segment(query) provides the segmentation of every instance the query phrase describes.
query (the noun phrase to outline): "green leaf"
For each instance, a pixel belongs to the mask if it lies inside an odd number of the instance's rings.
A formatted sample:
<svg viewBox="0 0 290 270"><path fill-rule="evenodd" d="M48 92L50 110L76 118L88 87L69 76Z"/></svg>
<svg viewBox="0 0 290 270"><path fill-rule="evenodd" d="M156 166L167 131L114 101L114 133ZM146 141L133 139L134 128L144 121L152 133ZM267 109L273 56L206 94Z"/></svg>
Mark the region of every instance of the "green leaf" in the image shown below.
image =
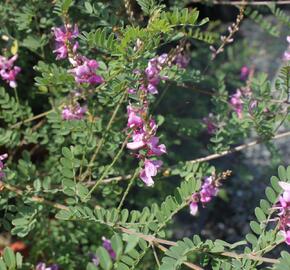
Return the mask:
<svg viewBox="0 0 290 270"><path fill-rule="evenodd" d="M279 166L278 169L278 175L280 180L283 181L287 181L287 174L286 170L283 166Z"/></svg>
<svg viewBox="0 0 290 270"><path fill-rule="evenodd" d="M3 257L5 262L9 269L12 269L16 267L16 260L14 252L8 247L7 246L4 250Z"/></svg>
<svg viewBox="0 0 290 270"><path fill-rule="evenodd" d="M276 199L276 194L272 188L268 187L267 186L265 193L267 198L271 203L275 203L275 202L277 198Z"/></svg>
<svg viewBox="0 0 290 270"><path fill-rule="evenodd" d="M123 248L123 243L121 237L117 234L115 233L111 240L112 247L116 254L117 258L120 258L118 257L122 254Z"/></svg>
<svg viewBox="0 0 290 270"><path fill-rule="evenodd" d="M135 248L138 243L139 239L140 238L134 235L131 235L125 234L124 233L123 238L127 243L124 253L128 253L129 252L133 249Z"/></svg>
<svg viewBox="0 0 290 270"><path fill-rule="evenodd" d="M74 159L73 158L73 155L69 148L65 147L64 148L63 146L62 151L63 156L70 160Z"/></svg>
<svg viewBox="0 0 290 270"><path fill-rule="evenodd" d="M100 259L100 263L101 267L105 270L109 270L111 269L113 265L110 257L107 251L107 250L102 247L99 247L96 252L97 257Z"/></svg>
<svg viewBox="0 0 290 270"><path fill-rule="evenodd" d="M22 255L18 252L16 254L16 262L17 268L22 268L22 263L23 259Z"/></svg>
<svg viewBox="0 0 290 270"><path fill-rule="evenodd" d="M88 13L92 14L93 12L93 8L90 2L85 2L84 4L86 9L88 12Z"/></svg>
<svg viewBox="0 0 290 270"><path fill-rule="evenodd" d="M257 218L260 223L266 220L266 216L262 210L261 208L257 207L255 209L255 214Z"/></svg>
<svg viewBox="0 0 290 270"><path fill-rule="evenodd" d="M260 227L259 223L256 222L256 221L252 221L250 222L250 226L252 230L252 231L258 235L259 235L263 232L262 231Z"/></svg>

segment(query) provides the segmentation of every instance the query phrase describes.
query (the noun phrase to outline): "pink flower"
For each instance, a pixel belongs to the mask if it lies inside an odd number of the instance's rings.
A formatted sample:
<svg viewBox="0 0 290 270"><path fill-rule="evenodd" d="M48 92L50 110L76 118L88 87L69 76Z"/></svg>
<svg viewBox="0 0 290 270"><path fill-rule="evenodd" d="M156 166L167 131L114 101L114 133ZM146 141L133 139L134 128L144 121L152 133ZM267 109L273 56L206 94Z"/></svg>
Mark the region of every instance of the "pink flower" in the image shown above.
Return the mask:
<svg viewBox="0 0 290 270"><path fill-rule="evenodd" d="M206 177L202 186L200 193L200 201L203 203L207 203L211 201L212 199L212 197L216 196L218 192L218 188L216 187L215 187L212 176L208 176L210 177Z"/></svg>
<svg viewBox="0 0 290 270"><path fill-rule="evenodd" d="M198 210L198 202L200 201L203 205L203 206L207 203L209 203L212 199L212 198L218 194L218 188L212 176L208 176L210 177L205 177L204 182L202 185L201 189L199 192L192 194L192 196L190 204L190 212L192 215L196 215Z"/></svg>
<svg viewBox="0 0 290 270"><path fill-rule="evenodd" d="M8 154L6 153L2 155L0 155L0 181L5 177L5 173L3 172L4 166L3 160L7 159L8 158Z"/></svg>
<svg viewBox="0 0 290 270"><path fill-rule="evenodd" d="M15 55L9 59L6 58L2 56L0 56L0 74L3 80L7 82L8 83L10 87L15 88L17 87L16 78L17 74L21 71L21 68L17 66L13 66L18 57L18 55Z"/></svg>
<svg viewBox="0 0 290 270"><path fill-rule="evenodd" d="M148 155L153 155L160 156L166 153L166 146L163 144L159 144L158 146L159 140L159 138L154 136L155 137L152 137L148 140L147 145L149 149Z"/></svg>
<svg viewBox="0 0 290 270"><path fill-rule="evenodd" d="M79 83L100 84L103 82L103 78L95 73L98 67L98 65L97 61L88 59L87 58L83 56L79 56L76 61L76 65L75 68L69 70L69 71L74 77L76 82Z"/></svg>
<svg viewBox="0 0 290 270"><path fill-rule="evenodd" d="M147 186L152 186L154 183L152 177L156 176L159 168L162 166L162 161L158 160L152 160L146 159L144 163L144 169L142 169L140 173L140 177Z"/></svg>
<svg viewBox="0 0 290 270"><path fill-rule="evenodd" d="M241 92L238 88L236 92L236 93L231 96L230 103L232 107L236 113L239 119L242 119L243 103L242 98L241 100L242 94Z"/></svg>
<svg viewBox="0 0 290 270"><path fill-rule="evenodd" d="M85 106L81 107L78 103L76 105L72 106L65 106L62 111L62 119L65 120L79 120L83 119L87 111L87 107Z"/></svg>
<svg viewBox="0 0 290 270"><path fill-rule="evenodd" d="M192 194L192 196L190 206L190 214L194 216L196 215L198 211L198 207L199 195L198 193L196 193Z"/></svg>
<svg viewBox="0 0 290 270"><path fill-rule="evenodd" d="M102 237L103 245L103 246L108 252L111 258L114 260L116 259L116 254L113 249L111 243L112 242L104 237Z"/></svg>
<svg viewBox="0 0 290 270"><path fill-rule="evenodd" d="M162 66L166 61L168 56L166 55L168 54L162 54L161 56L157 57L155 57L149 60L147 67L145 70L146 79L146 83L141 86L142 89L149 92L153 95L158 94L157 85L159 84L160 80L162 80L166 79L165 77L161 77L159 73L161 72Z"/></svg>
<svg viewBox="0 0 290 270"><path fill-rule="evenodd" d="M290 245L290 230L286 231L282 230L280 232L284 238L285 243L288 245Z"/></svg>
<svg viewBox="0 0 290 270"><path fill-rule="evenodd" d="M279 184L283 191L281 196L279 197L279 201L275 207L272 209L276 209L278 210L279 226L280 231L283 236L285 240L286 244L290 245L290 183L280 181Z"/></svg>
<svg viewBox="0 0 290 270"><path fill-rule="evenodd" d="M207 128L207 132L210 134L214 134L217 128L216 124L213 121L213 115L211 114L210 113L208 117L204 117L203 119L203 123L205 124Z"/></svg>
<svg viewBox="0 0 290 270"><path fill-rule="evenodd" d="M181 68L185 69L188 65L190 61L190 58L187 56L183 54L179 53L175 58L173 62L176 65Z"/></svg>
<svg viewBox="0 0 290 270"><path fill-rule="evenodd" d="M290 185L289 183L280 181L279 184L282 189L283 189L283 193L282 196L280 196L279 200L281 204L282 207L285 207L290 206Z"/></svg>
<svg viewBox="0 0 290 270"><path fill-rule="evenodd" d="M140 116L143 112L144 114L143 110L136 108L135 108L130 105L128 106L127 107L128 121L127 126L130 128L134 128L143 126L144 122L141 116Z"/></svg>
<svg viewBox="0 0 290 270"><path fill-rule="evenodd" d="M247 80L248 77L250 73L250 71L249 67L245 66L242 66L241 70L240 68L240 79L243 81Z"/></svg>
<svg viewBox="0 0 290 270"><path fill-rule="evenodd" d="M73 52L77 52L76 51L78 47L78 43L77 42L73 43L73 40L77 38L79 34L78 28L76 24L74 25L74 29L71 25L67 24L67 25L60 27L56 27L52 28L52 29L54 33L56 44L56 48L53 52L57 54L56 60L57 59L58 60L67 58L68 54L69 46L71 46Z"/></svg>
<svg viewBox="0 0 290 270"><path fill-rule="evenodd" d="M131 150L137 150L142 148L145 147L146 143L144 140L144 133L136 133L132 135L133 142L131 142L127 143L127 148Z"/></svg>

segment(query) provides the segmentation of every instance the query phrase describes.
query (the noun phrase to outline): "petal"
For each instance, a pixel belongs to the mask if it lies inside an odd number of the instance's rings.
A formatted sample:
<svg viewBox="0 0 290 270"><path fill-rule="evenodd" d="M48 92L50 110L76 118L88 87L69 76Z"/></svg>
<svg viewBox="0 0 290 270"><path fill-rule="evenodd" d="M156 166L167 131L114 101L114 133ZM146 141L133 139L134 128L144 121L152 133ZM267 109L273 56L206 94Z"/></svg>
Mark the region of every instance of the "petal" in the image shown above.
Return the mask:
<svg viewBox="0 0 290 270"><path fill-rule="evenodd" d="M132 150L136 150L141 148L145 146L145 143L142 141L136 141L138 142L133 142L127 143L127 148Z"/></svg>
<svg viewBox="0 0 290 270"><path fill-rule="evenodd" d="M283 190L286 191L290 191L290 183L285 182L281 181L278 182L278 183Z"/></svg>
<svg viewBox="0 0 290 270"><path fill-rule="evenodd" d="M198 208L198 204L195 202L191 202L190 205L190 214L194 216L197 214Z"/></svg>
<svg viewBox="0 0 290 270"><path fill-rule="evenodd" d="M141 179L146 185L146 186L150 186L154 185L154 181L153 181L152 177L149 176L149 177L146 175L145 170L141 170L140 175L139 175Z"/></svg>

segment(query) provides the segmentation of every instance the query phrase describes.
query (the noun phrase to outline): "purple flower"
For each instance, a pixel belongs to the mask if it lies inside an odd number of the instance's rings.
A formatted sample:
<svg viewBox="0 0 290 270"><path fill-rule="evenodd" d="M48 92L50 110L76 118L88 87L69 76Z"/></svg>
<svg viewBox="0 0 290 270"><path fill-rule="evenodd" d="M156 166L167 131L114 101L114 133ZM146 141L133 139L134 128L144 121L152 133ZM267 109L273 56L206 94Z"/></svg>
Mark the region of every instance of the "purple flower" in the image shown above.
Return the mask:
<svg viewBox="0 0 290 270"><path fill-rule="evenodd" d="M59 270L59 266L56 264L54 264L50 266L46 266L46 264L42 262L41 262L37 264L36 269L37 270Z"/></svg>
<svg viewBox="0 0 290 270"><path fill-rule="evenodd" d="M17 66L13 66L18 57L18 55L15 55L9 59L5 58L4 56L0 56L0 74L2 78L2 79L8 83L10 87L15 88L17 87L16 78L17 74L21 71L21 68Z"/></svg>
<svg viewBox="0 0 290 270"><path fill-rule="evenodd" d="M103 245L103 246L107 251L112 259L115 260L116 258L116 254L113 249L111 243L112 242L104 237L102 237Z"/></svg>
<svg viewBox="0 0 290 270"><path fill-rule="evenodd" d="M57 59L58 60L67 58L68 54L69 48L70 45L72 47L72 51L75 53L78 47L78 43L77 42L73 43L73 40L77 38L79 34L78 28L76 24L73 27L69 24L66 25L61 27L56 27L52 28L52 29L54 33L56 44L56 48L53 52L57 54L56 60Z"/></svg>
<svg viewBox="0 0 290 270"><path fill-rule="evenodd" d="M154 183L153 179L151 178L154 176L156 176L159 169L162 165L162 161L158 160L152 160L146 159L144 163L144 169L142 169L140 173L140 177L144 183L148 186L152 186Z"/></svg>
<svg viewBox="0 0 290 270"><path fill-rule="evenodd" d="M65 120L79 120L83 119L87 111L87 107L85 106L81 107L78 103L76 105L72 106L65 106L62 111L62 119Z"/></svg>
<svg viewBox="0 0 290 270"><path fill-rule="evenodd" d="M218 192L218 188L216 187L215 187L212 176L208 176L210 177L206 177L202 186L200 193L200 201L203 203L207 203L211 201L212 199L212 197L216 196Z"/></svg>
<svg viewBox="0 0 290 270"><path fill-rule="evenodd" d="M8 155L6 152L5 154L1 155L0 156L0 181L5 177L5 173L3 172L4 166L3 160L7 159Z"/></svg>
<svg viewBox="0 0 290 270"><path fill-rule="evenodd" d="M190 214L194 216L197 214L198 210L198 202L199 200L198 193L194 193L193 195L192 193L192 196L190 204Z"/></svg>
<svg viewBox="0 0 290 270"><path fill-rule="evenodd" d="M205 124L207 128L207 132L210 134L214 134L217 129L217 127L213 121L213 115L211 114L210 113L208 117L204 117L203 119L203 123Z"/></svg>
<svg viewBox="0 0 290 270"><path fill-rule="evenodd" d="M190 58L187 56L183 54L179 53L175 58L173 62L176 65L181 68L185 69L188 65L190 61Z"/></svg>
<svg viewBox="0 0 290 270"><path fill-rule="evenodd" d="M137 150L143 148L146 144L145 140L144 142L144 137L145 133L144 132L142 133L136 133L132 135L132 137L133 141L128 143L127 144L127 148L131 150Z"/></svg>
<svg viewBox="0 0 290 270"><path fill-rule="evenodd" d="M285 61L290 61L290 56L289 47L288 50L284 52L283 59ZM288 43L290 43L290 36L286 36L288 37L286 38Z"/></svg>
<svg viewBox="0 0 290 270"><path fill-rule="evenodd" d="M158 146L159 140L159 138L154 136L149 139L147 143L148 149L149 147L148 155L151 155L160 156L166 153L166 146L163 144L159 144Z"/></svg>
<svg viewBox="0 0 290 270"><path fill-rule="evenodd" d="M100 261L98 257L94 254L93 253L89 253L89 256L93 264L97 267L99 265Z"/></svg>
<svg viewBox="0 0 290 270"><path fill-rule="evenodd" d="M242 68L240 70L240 79L243 81L247 80L248 77L250 73L250 69L246 66L242 66Z"/></svg>
<svg viewBox="0 0 290 270"><path fill-rule="evenodd" d="M205 177L205 178L200 191L196 193L192 194L192 197L190 203L190 212L192 215L196 215L198 210L198 202L200 201L203 205L204 206L205 204L210 202L214 196L216 196L218 192L218 188L212 176L208 176L210 177Z"/></svg>
<svg viewBox="0 0 290 270"><path fill-rule="evenodd" d="M279 197L279 201L274 209L278 210L279 228L281 233L284 238L286 244L290 245L290 183L280 181L279 184L283 191L281 196Z"/></svg>
<svg viewBox="0 0 290 270"><path fill-rule="evenodd" d="M130 128L142 127L144 123L143 118L142 120L141 114L145 112L141 109L135 108L134 107L130 105L128 106L127 107L128 121L127 126Z"/></svg>
<svg viewBox="0 0 290 270"><path fill-rule="evenodd" d="M79 83L84 83L95 84L99 84L103 83L103 78L95 73L98 67L98 65L97 61L88 59L87 58L83 56L79 56L76 61L75 66L74 68L69 70L69 71L74 77L76 82Z"/></svg>
<svg viewBox="0 0 290 270"><path fill-rule="evenodd" d="M231 96L230 103L232 107L236 113L239 119L242 119L243 103L242 98L241 100L242 94L241 92L238 88L236 92L236 93Z"/></svg>
<svg viewBox="0 0 290 270"><path fill-rule="evenodd" d="M145 84L143 84L140 88L151 93L152 94L158 94L157 85L159 84L160 80L162 80L166 79L165 77L161 77L160 74L162 67L165 63L168 57L168 55L166 54L162 54L161 56L150 59L148 63L147 67L145 70L146 80Z"/></svg>
<svg viewBox="0 0 290 270"><path fill-rule="evenodd" d="M254 111L258 105L258 101L256 100L251 100L249 104L249 113L252 114L253 114Z"/></svg>

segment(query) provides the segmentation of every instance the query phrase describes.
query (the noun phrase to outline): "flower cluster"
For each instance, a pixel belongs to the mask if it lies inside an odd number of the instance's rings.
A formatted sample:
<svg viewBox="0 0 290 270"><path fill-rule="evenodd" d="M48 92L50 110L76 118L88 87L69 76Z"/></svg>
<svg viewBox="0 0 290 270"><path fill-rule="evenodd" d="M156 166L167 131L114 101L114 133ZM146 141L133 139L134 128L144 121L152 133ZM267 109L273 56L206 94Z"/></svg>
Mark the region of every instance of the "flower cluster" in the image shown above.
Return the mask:
<svg viewBox="0 0 290 270"><path fill-rule="evenodd" d="M127 148L131 150L137 150L140 152L134 155L144 161L144 167L140 173L140 177L147 186L152 186L154 183L152 177L156 176L158 171L162 164L162 161L150 159L154 156L160 156L166 153L166 146L163 144L159 144L159 138L155 136L157 130L157 126L153 118L147 121L143 118L146 113L146 109L134 107L130 104L127 109L128 113L128 121L127 126L133 131L132 136L132 141L127 143Z"/></svg>
<svg viewBox="0 0 290 270"><path fill-rule="evenodd" d="M96 74L96 69L97 71L99 65L97 61L86 57L77 53L78 46L78 42L74 40L79 36L79 30L76 24L73 28L71 24L66 24L65 26L53 28L56 44L56 48L53 52L57 54L56 59L63 59L68 58L73 67L68 72L74 76L76 83L81 84L85 83L91 85L101 84L103 82L103 78L99 75ZM62 120L79 120L83 119L87 111L87 107L85 106L81 107L76 100L72 100L71 104L63 107L62 114Z"/></svg>
<svg viewBox="0 0 290 270"><path fill-rule="evenodd" d="M102 77L96 74L96 71L98 67L98 64L96 60L88 59L88 58L77 53L78 46L78 42L74 40L79 36L79 31L77 25L74 25L74 29L70 24L66 24L65 26L61 27L57 27L53 28L56 44L57 49L53 51L57 54L57 59L63 59L68 57L70 62L74 67L68 71L74 76L76 82L80 84L85 83L93 84L93 85L102 83L103 81Z"/></svg>
<svg viewBox="0 0 290 270"><path fill-rule="evenodd" d="M61 60L59 59L64 59L68 57L69 53L75 53L78 47L78 41L74 42L74 40L78 37L79 33L78 27L77 27L76 23L73 28L72 25L68 24L64 25L66 26L52 28L52 29L54 33L56 44L56 48L53 52L57 54L56 59Z"/></svg>
<svg viewBox="0 0 290 270"><path fill-rule="evenodd" d="M62 111L62 119L65 120L79 120L83 119L87 111L87 107L85 106L80 106L79 103L76 102L74 105L66 106L65 105Z"/></svg>
<svg viewBox="0 0 290 270"><path fill-rule="evenodd" d="M242 97L242 93L240 89L237 89L236 93L232 95L230 99L230 103L233 109L237 115L239 119L242 119L243 115L242 116L243 106L243 100L241 99Z"/></svg>
<svg viewBox="0 0 290 270"><path fill-rule="evenodd" d="M96 74L96 70L98 69L98 62L95 60L91 60L87 58L84 56L79 55L74 58L76 59L72 59L71 62L73 64L74 68L70 69L69 71L74 77L76 82L80 84L83 83L87 83L92 85L99 84L103 82L103 78L99 75Z"/></svg>
<svg viewBox="0 0 290 270"><path fill-rule="evenodd" d="M46 266L46 264L42 262L41 262L37 264L36 269L37 270L59 270L59 266L56 264L54 264L50 266Z"/></svg>
<svg viewBox="0 0 290 270"><path fill-rule="evenodd" d="M138 103L134 105L130 104L127 108L128 119L127 126L131 131L131 141L127 143L127 148L131 150L135 151L135 157L142 161L144 166L140 172L139 177L147 186L152 186L154 182L152 177L156 176L162 165L162 161L153 159L166 153L166 146L163 144L159 144L159 139L156 135L158 126L153 118L148 116L149 107L148 94L152 94L154 95L158 93L157 86L161 80L166 80L167 78L160 75L163 66L166 62L168 55L163 53L161 56L155 57L149 60L148 64L143 74L139 91L130 88L129 93L136 95L139 101Z"/></svg>
<svg viewBox="0 0 290 270"><path fill-rule="evenodd" d="M200 191L197 193L192 194L190 205L190 211L191 215L196 215L198 210L198 203L201 202L203 206L211 201L213 197L217 195L219 189L218 188L217 183L212 176L208 176L210 177L205 177L204 182L202 186Z"/></svg>
<svg viewBox="0 0 290 270"><path fill-rule="evenodd" d="M103 244L102 244L103 246L107 251L112 259L115 260L116 258L116 254L113 249L111 243L112 242L104 237L102 237Z"/></svg>
<svg viewBox="0 0 290 270"><path fill-rule="evenodd" d="M283 190L283 194L279 197L279 201L274 209L276 209L280 212L278 214L279 220L279 227L280 231L284 237L285 241L289 246L290 244L290 184L285 182L279 182L279 184Z"/></svg>
<svg viewBox="0 0 290 270"><path fill-rule="evenodd" d="M283 60L284 59L286 61L290 61L290 53L289 48L288 50L284 52ZM290 45L290 36L287 36L287 41Z"/></svg>
<svg viewBox="0 0 290 270"><path fill-rule="evenodd" d="M154 94L158 94L157 86L161 80L165 80L168 78L166 77L160 76L160 73L164 64L165 64L168 57L168 55L167 54L163 54L161 55L153 58L149 60L147 67L145 70L145 79L141 87L142 90L147 91L154 95Z"/></svg>
<svg viewBox="0 0 290 270"><path fill-rule="evenodd" d="M16 78L17 74L21 71L21 68L19 67L14 65L14 62L17 60L18 56L19 55L15 55L8 59L5 57L0 55L0 75L2 79L8 83L10 87L15 88L17 87Z"/></svg>
<svg viewBox="0 0 290 270"><path fill-rule="evenodd" d="M214 134L216 132L217 128L217 126L214 120L214 118L213 114L210 113L208 116L203 118L203 122L206 126L208 134Z"/></svg>
<svg viewBox="0 0 290 270"><path fill-rule="evenodd" d="M244 65L240 70L240 78L242 81L246 81L248 79L250 72L250 71L249 67Z"/></svg>
<svg viewBox="0 0 290 270"><path fill-rule="evenodd" d="M9 154L4 153L6 154L0 155L0 181L5 177L5 173L3 172L4 166L3 160L7 159L8 155Z"/></svg>

